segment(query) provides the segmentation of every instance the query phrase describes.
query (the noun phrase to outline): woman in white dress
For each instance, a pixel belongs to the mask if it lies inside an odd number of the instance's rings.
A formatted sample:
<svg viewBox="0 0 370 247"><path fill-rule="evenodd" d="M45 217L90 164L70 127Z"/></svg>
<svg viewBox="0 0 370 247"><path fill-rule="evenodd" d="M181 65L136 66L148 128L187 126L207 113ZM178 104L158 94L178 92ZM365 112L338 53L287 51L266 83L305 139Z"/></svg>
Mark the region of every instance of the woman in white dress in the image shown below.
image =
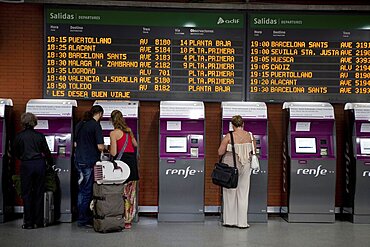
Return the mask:
<svg viewBox="0 0 370 247"><path fill-rule="evenodd" d="M223 188L223 226L235 226L243 229L249 227L247 216L251 169L250 165L252 149L252 138L249 132L244 130L244 123L242 117L236 114L231 120L233 131L234 144L236 156L236 164L239 171L238 186L234 189L229 189ZM233 167L233 157L230 134L231 133L226 134L221 143L218 150L218 155L223 155L223 162ZM255 139L253 136L254 147L256 146Z"/></svg>

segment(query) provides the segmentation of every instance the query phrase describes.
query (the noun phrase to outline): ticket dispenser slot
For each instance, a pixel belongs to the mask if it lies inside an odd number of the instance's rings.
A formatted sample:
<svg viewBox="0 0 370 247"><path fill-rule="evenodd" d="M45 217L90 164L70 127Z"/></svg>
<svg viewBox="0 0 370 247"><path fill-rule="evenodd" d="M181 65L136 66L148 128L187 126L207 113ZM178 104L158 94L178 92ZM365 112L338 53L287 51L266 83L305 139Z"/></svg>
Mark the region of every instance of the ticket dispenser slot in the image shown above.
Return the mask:
<svg viewBox="0 0 370 247"><path fill-rule="evenodd" d="M260 139L257 139L256 137L256 148L255 146L256 150L256 153L259 157L261 153L261 145L260 147L261 143Z"/></svg>
<svg viewBox="0 0 370 247"><path fill-rule="evenodd" d="M320 142L320 153L321 157L328 156L328 151L327 140L323 139L321 139Z"/></svg>
<svg viewBox="0 0 370 247"><path fill-rule="evenodd" d="M343 209L347 214L350 221L361 224L370 224L370 199L369 195L370 191L370 121L370 103L347 103L345 106L345 148L345 177L346 185L345 183L344 205Z"/></svg>
<svg viewBox="0 0 370 247"><path fill-rule="evenodd" d="M285 119L284 120L284 136L285 138L283 148L283 185L284 191L283 198L287 198L287 210L283 212L284 218L289 222L324 222L331 223L335 221L335 209L336 161L336 151L335 128L334 109L329 103L295 102L286 102L283 106Z"/></svg>
<svg viewBox="0 0 370 247"><path fill-rule="evenodd" d="M256 152L259 158L260 166L260 171L251 171L249 196L248 215L248 222L267 222L267 197L268 175L268 130L267 111L267 107L265 103L257 102L222 102L221 106L222 108L222 129L221 138L223 138L228 132L233 130L231 120L234 115L240 115L244 121L244 129L249 132L253 133L256 143Z"/></svg>
<svg viewBox="0 0 370 247"><path fill-rule="evenodd" d="M66 157L67 150L66 147L67 149L66 143L67 145L67 139L64 137L57 137L56 140L57 151L57 155L61 157Z"/></svg>
<svg viewBox="0 0 370 247"><path fill-rule="evenodd" d="M66 157L66 146L64 146L58 145L58 155L62 157Z"/></svg>
<svg viewBox="0 0 370 247"><path fill-rule="evenodd" d="M72 222L74 208L76 207L77 199L77 195L75 195L73 179L78 175L72 174L74 165L73 154L73 142L72 138L74 130L74 113L77 103L75 100L38 99L33 99L28 101L26 108L26 112L31 112L36 115L38 119L38 123L35 128L40 132L44 134L48 145L54 159L55 164L55 168L58 173L59 181L59 189L54 194L55 218L61 222Z"/></svg>
<svg viewBox="0 0 370 247"><path fill-rule="evenodd" d="M180 101L161 101L160 106L159 133L159 190L158 221L204 221L204 106L202 102L188 101L184 102Z"/></svg>

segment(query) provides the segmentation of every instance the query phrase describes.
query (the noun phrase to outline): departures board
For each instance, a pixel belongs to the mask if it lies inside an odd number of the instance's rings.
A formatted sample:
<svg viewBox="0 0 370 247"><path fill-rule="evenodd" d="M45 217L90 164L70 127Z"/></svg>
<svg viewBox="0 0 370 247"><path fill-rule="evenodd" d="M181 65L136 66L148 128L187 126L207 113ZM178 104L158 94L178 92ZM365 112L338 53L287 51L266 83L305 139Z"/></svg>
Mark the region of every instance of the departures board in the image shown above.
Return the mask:
<svg viewBox="0 0 370 247"><path fill-rule="evenodd" d="M249 12L247 30L248 36L246 74L247 100L270 102L300 101L355 102L368 102L370 98L370 14L359 15L327 13L323 12L309 13L303 12L285 13Z"/></svg>
<svg viewBox="0 0 370 247"><path fill-rule="evenodd" d="M60 7L46 6L44 12L44 77L43 94L44 98L143 100L190 100L213 101L240 101L245 99L245 46L246 42L245 31L245 13L236 11L223 12L219 10L206 11L186 10L137 10L117 8Z"/></svg>

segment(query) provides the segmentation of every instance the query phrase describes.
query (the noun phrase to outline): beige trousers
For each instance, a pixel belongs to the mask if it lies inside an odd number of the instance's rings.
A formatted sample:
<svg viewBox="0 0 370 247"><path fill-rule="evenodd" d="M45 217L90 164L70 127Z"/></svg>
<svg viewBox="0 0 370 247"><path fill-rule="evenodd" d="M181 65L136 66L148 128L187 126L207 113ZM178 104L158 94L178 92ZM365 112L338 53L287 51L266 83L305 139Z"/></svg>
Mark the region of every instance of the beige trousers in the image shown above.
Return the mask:
<svg viewBox="0 0 370 247"><path fill-rule="evenodd" d="M238 185L236 189L227 189L223 188L223 224L226 225L242 227L248 227L248 220L247 216L248 208L248 200L249 196L250 180L251 171L250 166L246 165L242 166L237 158L237 165L239 172ZM224 163L232 166L233 162L232 153L227 151L223 159Z"/></svg>

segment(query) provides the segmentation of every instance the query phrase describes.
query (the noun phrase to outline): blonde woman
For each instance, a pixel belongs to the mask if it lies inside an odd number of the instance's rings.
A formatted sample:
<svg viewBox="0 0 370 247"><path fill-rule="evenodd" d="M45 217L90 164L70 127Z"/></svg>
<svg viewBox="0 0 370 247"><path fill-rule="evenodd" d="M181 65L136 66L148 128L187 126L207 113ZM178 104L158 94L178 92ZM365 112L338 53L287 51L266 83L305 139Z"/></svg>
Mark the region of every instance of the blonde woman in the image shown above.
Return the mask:
<svg viewBox="0 0 370 247"><path fill-rule="evenodd" d="M234 144L236 156L236 164L239 171L238 186L234 189L229 189L223 188L223 226L234 226L243 229L249 227L247 216L251 169L250 166L252 146L252 138L249 132L244 130L244 123L242 117L236 114L231 121L234 132L232 132L234 140ZM223 139L219 147L218 152L219 156L224 155L223 162L233 167L233 157L230 133L228 133ZM253 136L253 140L255 143L255 139Z"/></svg>
<svg viewBox="0 0 370 247"><path fill-rule="evenodd" d="M124 186L125 206L125 210L124 214L125 218L125 229L131 229L132 225L132 221L135 215L136 211L136 190L137 182L139 179L136 154L135 149L138 145L132 131L128 126L125 121L122 114L119 110L114 110L111 114L111 120L114 127L114 130L110 132L110 154L113 156L117 156L123 147L125 146L121 160L127 164L130 168L130 175L126 182Z"/></svg>

